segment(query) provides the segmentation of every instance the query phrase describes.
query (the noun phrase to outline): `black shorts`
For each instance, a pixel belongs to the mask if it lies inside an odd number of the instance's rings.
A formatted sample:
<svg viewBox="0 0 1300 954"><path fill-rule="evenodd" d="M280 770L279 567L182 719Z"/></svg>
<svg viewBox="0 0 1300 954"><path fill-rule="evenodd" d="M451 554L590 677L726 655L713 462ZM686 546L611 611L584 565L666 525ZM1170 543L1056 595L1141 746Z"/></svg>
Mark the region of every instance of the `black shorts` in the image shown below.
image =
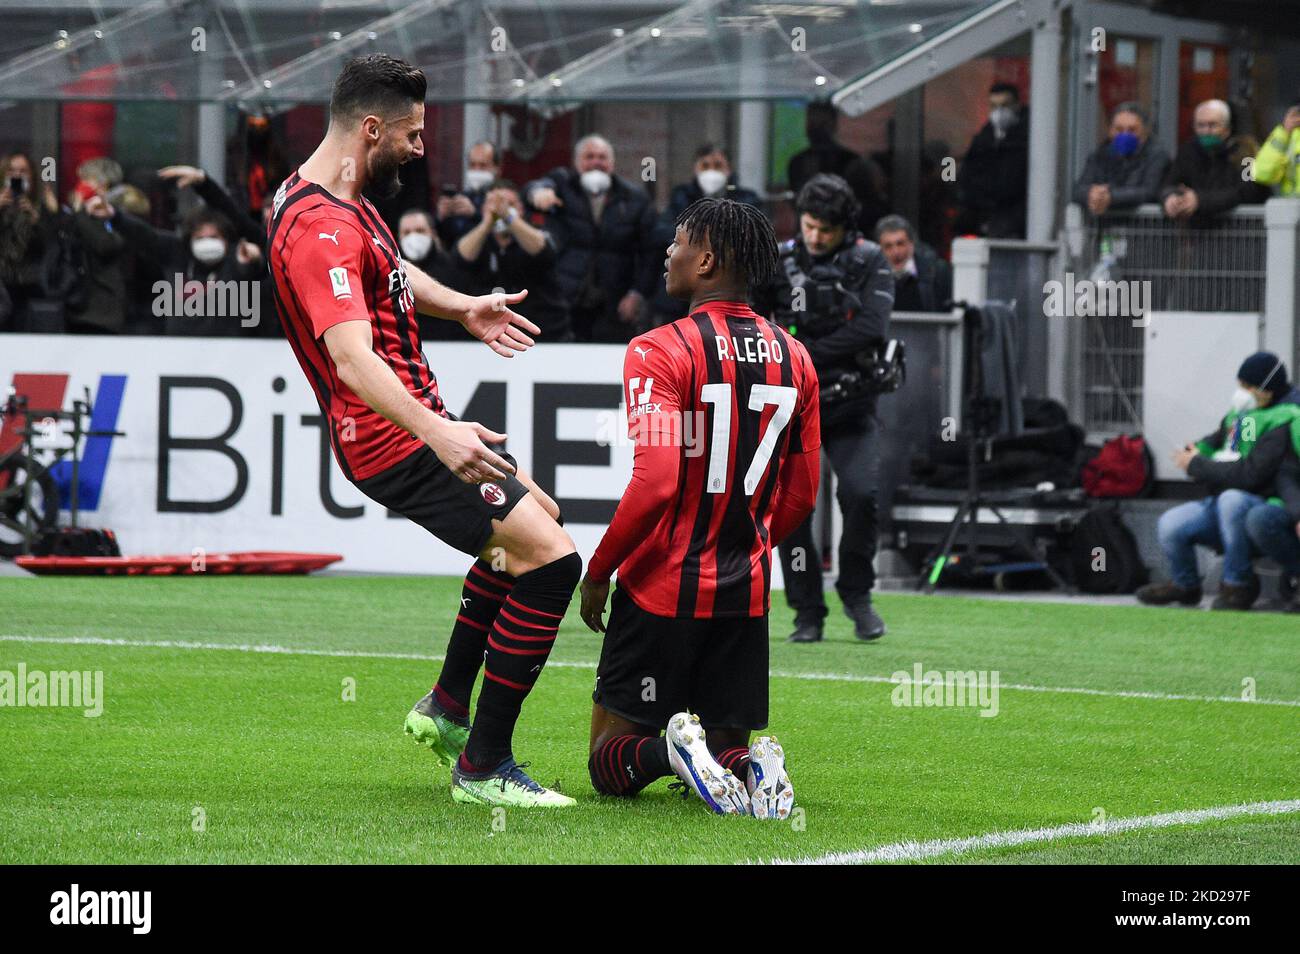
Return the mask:
<svg viewBox="0 0 1300 954"><path fill-rule="evenodd" d="M415 452L382 472L357 482L356 486L371 499L423 527L442 541L468 555L479 556L494 532L493 519L503 520L529 491L514 475L507 475L506 481L474 484L464 482L445 466L427 445L422 445ZM501 457L517 467L515 459L507 453L500 453Z"/></svg>
<svg viewBox="0 0 1300 954"><path fill-rule="evenodd" d="M698 715L704 727L755 730L765 728L768 721L768 616L704 619L662 617L644 611L619 587L615 586L592 700L612 713L642 725L662 729L674 713L688 710Z"/></svg>

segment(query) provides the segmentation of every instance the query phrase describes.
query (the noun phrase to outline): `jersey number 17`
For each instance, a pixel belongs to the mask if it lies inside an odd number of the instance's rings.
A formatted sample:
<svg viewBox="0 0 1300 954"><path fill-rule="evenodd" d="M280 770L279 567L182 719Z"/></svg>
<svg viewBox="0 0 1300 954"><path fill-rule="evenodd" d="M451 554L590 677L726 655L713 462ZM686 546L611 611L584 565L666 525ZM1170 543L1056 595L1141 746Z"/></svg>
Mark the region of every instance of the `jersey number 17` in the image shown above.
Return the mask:
<svg viewBox="0 0 1300 954"><path fill-rule="evenodd" d="M776 409L763 433L744 477L744 492L746 496L752 496L768 465L781 433L788 423L794 411L798 393L795 387L762 384L752 384L747 404L749 409L761 413L767 405L775 405ZM729 383L713 383L702 386L700 401L714 406L707 484L707 492L715 494L727 493L727 478L730 471L730 437L733 400L733 385Z"/></svg>

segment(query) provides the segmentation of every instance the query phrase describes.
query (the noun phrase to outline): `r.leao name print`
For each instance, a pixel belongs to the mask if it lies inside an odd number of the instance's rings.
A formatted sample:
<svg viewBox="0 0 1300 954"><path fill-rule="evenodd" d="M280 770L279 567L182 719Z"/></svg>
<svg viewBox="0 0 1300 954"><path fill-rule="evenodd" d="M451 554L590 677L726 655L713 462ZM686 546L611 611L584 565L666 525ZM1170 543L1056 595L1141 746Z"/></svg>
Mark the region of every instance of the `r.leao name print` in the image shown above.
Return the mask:
<svg viewBox="0 0 1300 954"><path fill-rule="evenodd" d="M783 363L783 351L779 341L774 339L770 341L762 337L741 337L716 335L715 339L717 348L718 359L742 363Z"/></svg>

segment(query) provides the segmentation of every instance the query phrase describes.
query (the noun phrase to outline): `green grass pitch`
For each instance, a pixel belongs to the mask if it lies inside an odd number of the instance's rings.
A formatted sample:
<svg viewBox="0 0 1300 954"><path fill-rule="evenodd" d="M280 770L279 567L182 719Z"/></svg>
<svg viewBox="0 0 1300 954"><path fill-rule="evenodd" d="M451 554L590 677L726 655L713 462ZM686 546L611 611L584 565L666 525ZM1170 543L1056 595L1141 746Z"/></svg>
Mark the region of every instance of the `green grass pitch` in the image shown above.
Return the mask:
<svg viewBox="0 0 1300 954"><path fill-rule="evenodd" d="M446 773L400 731L406 711L431 683L451 620L458 604L459 581L443 577L0 579L0 670L103 670L105 712L95 719L69 708L0 708L0 862L548 862L677 863L804 859L889 845L1091 822L1100 808L1110 820L1300 797L1300 621L1287 616L891 595L877 598L890 633L877 644L860 644L834 602L824 644L786 645L790 616L777 593L772 628L771 728L785 744L800 811L786 823L715 817L658 782L633 801L603 799L592 792L585 767L590 695L600 643L569 610L551 664L525 706L515 751L539 780L578 797L580 807L562 812L491 811L452 803ZM1294 862L1300 859L1300 814L1286 813L982 848L930 862ZM888 676L919 663L927 670L997 670L1002 684L997 717L981 717L978 707L895 707ZM77 638L208 647L74 643ZM232 651L240 645L279 646L298 652ZM1252 683L1258 702L1235 702ZM1040 690L1086 688L1097 694Z"/></svg>

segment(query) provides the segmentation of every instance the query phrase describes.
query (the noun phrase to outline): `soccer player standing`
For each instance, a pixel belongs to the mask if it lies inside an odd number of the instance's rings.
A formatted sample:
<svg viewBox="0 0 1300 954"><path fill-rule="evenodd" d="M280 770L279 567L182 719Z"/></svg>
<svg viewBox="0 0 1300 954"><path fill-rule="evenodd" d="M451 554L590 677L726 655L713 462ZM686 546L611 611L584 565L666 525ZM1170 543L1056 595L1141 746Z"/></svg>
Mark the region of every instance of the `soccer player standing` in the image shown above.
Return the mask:
<svg viewBox="0 0 1300 954"><path fill-rule="evenodd" d="M327 133L316 151L281 185L275 197L268 233L268 265L285 333L327 419L332 450L344 475L373 500L417 523L451 546L477 558L466 580L439 681L408 715L406 728L452 768L452 796L458 801L497 805L566 806L575 802L534 782L513 759L512 735L524 699L540 675L581 572L581 561L560 523L557 505L503 455L485 445L506 439L477 423L461 421L447 411L421 348L415 311L455 320L504 358L529 348L539 328L507 307L527 294L468 297L445 287L400 258L397 242L362 190L395 196L400 164L423 155L425 75L400 59L377 53L350 60L333 87ZM472 729L467 715L471 692L481 664L485 673Z"/></svg>
<svg viewBox="0 0 1300 954"><path fill-rule="evenodd" d="M772 548L799 526L813 508L819 476L819 386L805 347L746 305L749 289L770 279L779 265L773 228L761 211L733 200L705 197L681 213L665 265L668 294L691 301L688 316L633 339L626 353L624 372L629 430L635 444L633 476L582 583L581 617L592 630L605 633L593 700L589 768L594 787L604 794L632 796L654 780L675 773L715 811L785 819L794 801L781 747L774 738L749 739L768 719L768 621ZM602 622L611 574L619 572L607 630Z"/></svg>

